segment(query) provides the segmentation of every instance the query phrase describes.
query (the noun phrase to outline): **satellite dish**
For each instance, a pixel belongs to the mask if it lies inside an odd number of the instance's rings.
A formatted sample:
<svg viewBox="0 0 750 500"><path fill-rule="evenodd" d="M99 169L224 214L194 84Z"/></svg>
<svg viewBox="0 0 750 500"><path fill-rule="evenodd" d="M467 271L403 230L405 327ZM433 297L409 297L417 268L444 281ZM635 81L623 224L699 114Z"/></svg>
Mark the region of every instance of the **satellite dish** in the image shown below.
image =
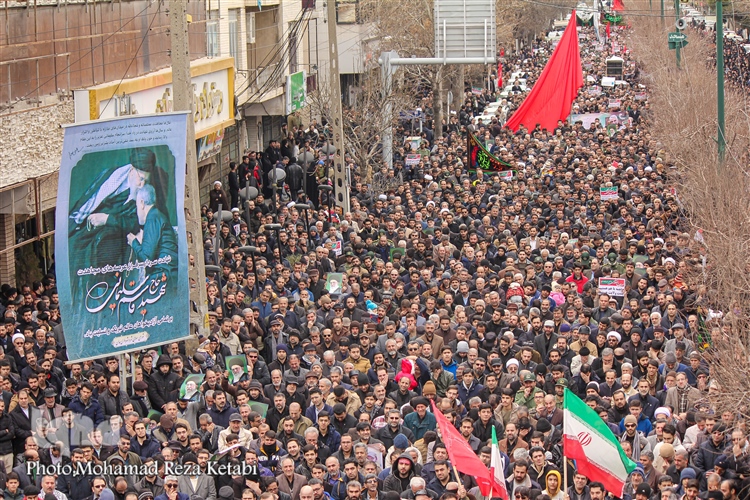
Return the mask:
<svg viewBox="0 0 750 500"><path fill-rule="evenodd" d="M273 179L273 175L275 175L275 180L278 182L282 181L286 178L286 174L287 175L285 170L280 168L276 168L274 173L272 174L271 179Z"/></svg>
<svg viewBox="0 0 750 500"><path fill-rule="evenodd" d="M232 220L232 214L230 210L226 210L222 209L221 214L221 220L224 222L228 222ZM215 212L214 217L215 221L219 222L219 212Z"/></svg>
<svg viewBox="0 0 750 500"><path fill-rule="evenodd" d="M311 153L308 151L304 151L306 152L301 153L298 158L300 162L304 165L307 165L315 161L315 156Z"/></svg>
<svg viewBox="0 0 750 500"><path fill-rule="evenodd" d="M248 186L240 190L240 197L244 200L254 200L259 194L258 189L252 186Z"/></svg>

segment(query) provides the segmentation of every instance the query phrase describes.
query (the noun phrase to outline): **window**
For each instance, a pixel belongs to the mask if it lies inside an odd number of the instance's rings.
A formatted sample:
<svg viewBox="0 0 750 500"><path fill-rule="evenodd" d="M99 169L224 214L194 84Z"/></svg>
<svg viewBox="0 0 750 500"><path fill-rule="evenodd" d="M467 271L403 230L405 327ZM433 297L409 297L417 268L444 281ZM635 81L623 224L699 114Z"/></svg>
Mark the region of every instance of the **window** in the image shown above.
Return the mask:
<svg viewBox="0 0 750 500"><path fill-rule="evenodd" d="M208 17L206 38L207 42L207 56L212 57L216 57L220 56L219 33L219 10L211 10Z"/></svg>
<svg viewBox="0 0 750 500"><path fill-rule="evenodd" d="M337 24L353 24L357 23L357 14L358 0L337 0L336 4L337 16Z"/></svg>
<svg viewBox="0 0 750 500"><path fill-rule="evenodd" d="M239 54L239 33L240 29L239 22L239 9L230 9L228 12L229 18L228 22L229 32L229 48L230 54L235 60L235 68L241 68L238 58Z"/></svg>
<svg viewBox="0 0 750 500"><path fill-rule="evenodd" d="M255 27L255 12L246 12L246 43L251 44L256 43L255 36L256 36Z"/></svg>
<svg viewBox="0 0 750 500"><path fill-rule="evenodd" d="M298 45L299 41L296 35L290 35L289 40L289 72L294 73L298 72Z"/></svg>

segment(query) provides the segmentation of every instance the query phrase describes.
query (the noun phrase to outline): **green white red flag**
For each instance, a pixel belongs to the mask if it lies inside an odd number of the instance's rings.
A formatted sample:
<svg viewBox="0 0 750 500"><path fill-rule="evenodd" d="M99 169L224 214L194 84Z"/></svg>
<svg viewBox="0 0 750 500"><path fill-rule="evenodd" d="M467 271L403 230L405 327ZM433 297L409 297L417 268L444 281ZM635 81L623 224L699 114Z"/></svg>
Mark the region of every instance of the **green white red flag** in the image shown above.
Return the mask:
<svg viewBox="0 0 750 500"><path fill-rule="evenodd" d="M636 468L636 464L626 455L616 437L602 419L576 395L566 388L564 396L564 425L563 436L564 454L566 458L576 460L576 467L578 472L585 475L589 480L601 482L608 491L617 497L622 498L624 487L629 474Z"/></svg>
<svg viewBox="0 0 750 500"><path fill-rule="evenodd" d="M490 469L493 480L493 484L491 496L501 498L505 500L509 500L504 473L505 466L504 461L499 448L495 427L493 425L492 430L492 448Z"/></svg>

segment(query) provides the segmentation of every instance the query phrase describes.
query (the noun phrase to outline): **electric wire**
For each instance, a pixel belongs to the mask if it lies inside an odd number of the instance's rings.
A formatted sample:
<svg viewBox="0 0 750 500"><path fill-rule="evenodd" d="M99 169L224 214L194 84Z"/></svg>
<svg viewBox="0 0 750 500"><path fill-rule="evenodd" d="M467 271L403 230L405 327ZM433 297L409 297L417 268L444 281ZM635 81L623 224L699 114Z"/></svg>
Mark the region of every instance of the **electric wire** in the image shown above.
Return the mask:
<svg viewBox="0 0 750 500"><path fill-rule="evenodd" d="M116 95L122 83L127 76L133 63L137 58L144 43L147 37L150 36L152 25L161 11L161 2L153 16L146 32L142 38L140 43L136 49L125 71L117 84L113 93L113 97ZM99 114L97 119L101 118L101 117L114 99L110 97L105 105Z"/></svg>

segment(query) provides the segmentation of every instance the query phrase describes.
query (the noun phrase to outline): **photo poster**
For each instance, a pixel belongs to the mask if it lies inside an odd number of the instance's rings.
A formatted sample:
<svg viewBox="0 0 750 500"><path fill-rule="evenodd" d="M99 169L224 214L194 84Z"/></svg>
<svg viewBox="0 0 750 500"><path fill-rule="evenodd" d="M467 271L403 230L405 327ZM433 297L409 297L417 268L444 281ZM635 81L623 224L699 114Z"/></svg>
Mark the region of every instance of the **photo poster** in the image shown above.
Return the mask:
<svg viewBox="0 0 750 500"><path fill-rule="evenodd" d="M344 276L343 273L328 273L327 275L325 287L329 294L333 296L339 296L342 292L342 281Z"/></svg>
<svg viewBox="0 0 750 500"><path fill-rule="evenodd" d="M249 401L248 404L252 411L259 413L261 417L265 419L268 411L269 405L265 403L254 401Z"/></svg>
<svg viewBox="0 0 750 500"><path fill-rule="evenodd" d="M197 401L200 397L200 387L204 380L205 376L204 374L191 374L186 377L181 386L179 392L179 398L185 400ZM231 376L231 370L230 372L230 378Z"/></svg>
<svg viewBox="0 0 750 500"><path fill-rule="evenodd" d="M384 458L382 452L376 447L372 445L367 445L367 459L373 462L379 466L379 467L383 467L384 462L383 461Z"/></svg>
<svg viewBox="0 0 750 500"><path fill-rule="evenodd" d="M422 141L420 136L413 136L405 138L404 143L405 145L409 143L411 150L411 152L415 153L419 150Z"/></svg>
<svg viewBox="0 0 750 500"><path fill-rule="evenodd" d="M245 355L228 356L225 361L228 373L228 382L233 385L239 382L242 377L248 373L247 360Z"/></svg>
<svg viewBox="0 0 750 500"><path fill-rule="evenodd" d="M60 305L70 362L98 358L126 351L145 349L189 337L189 316L188 257L184 209L187 119L189 115L185 112L111 119L68 126L65 130L57 197L55 247Z"/></svg>
<svg viewBox="0 0 750 500"><path fill-rule="evenodd" d="M342 254L342 241L338 241L333 242L332 245L332 249L336 257L340 257Z"/></svg>

